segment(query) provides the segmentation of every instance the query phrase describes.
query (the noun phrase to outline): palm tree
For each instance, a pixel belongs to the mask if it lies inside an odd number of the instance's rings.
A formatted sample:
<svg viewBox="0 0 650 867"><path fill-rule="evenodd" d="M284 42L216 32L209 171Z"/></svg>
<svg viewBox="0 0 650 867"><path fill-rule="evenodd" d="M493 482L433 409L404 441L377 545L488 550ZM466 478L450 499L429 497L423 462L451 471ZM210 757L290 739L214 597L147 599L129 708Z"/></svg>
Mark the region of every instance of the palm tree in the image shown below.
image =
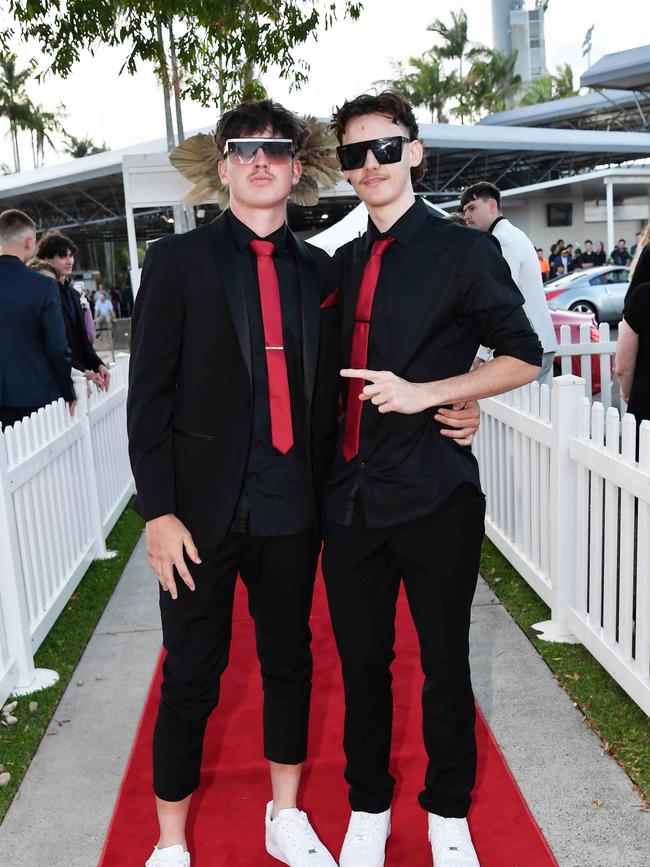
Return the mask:
<svg viewBox="0 0 650 867"><path fill-rule="evenodd" d="M45 146L46 144L56 151L56 147L49 133L62 132L62 120L65 115L64 107L61 103L55 111L48 111L42 105L31 106L32 110L31 122L28 128L31 134L33 162L35 168L43 164Z"/></svg>
<svg viewBox="0 0 650 867"><path fill-rule="evenodd" d="M578 91L573 88L573 72L570 64L566 63L556 68L556 75L549 75L538 78L529 83L519 105L531 105L548 102L554 100L578 95Z"/></svg>
<svg viewBox="0 0 650 867"><path fill-rule="evenodd" d="M466 77L467 99L473 111L473 115L477 116L484 112L496 112L505 110L509 100L513 98L521 85L521 77L514 72L517 58L516 52L510 55L488 48L481 47L472 49L467 55L473 62Z"/></svg>
<svg viewBox="0 0 650 867"><path fill-rule="evenodd" d="M13 151L15 171L20 172L20 157L18 145L18 130L30 129L30 124L33 118L33 108L25 90L25 84L33 72L33 66L28 67L21 70L17 69L17 59L15 54L10 53L0 56L0 116L7 118L9 122Z"/></svg>
<svg viewBox="0 0 650 867"><path fill-rule="evenodd" d="M554 98L558 99L577 96L579 92L574 88L573 79L573 70L568 62L556 67L556 74L554 77Z"/></svg>
<svg viewBox="0 0 650 867"><path fill-rule="evenodd" d="M103 152L107 150L106 144L99 146L95 144L89 136L82 138L77 138L73 135L69 135L64 142L64 152L75 158L79 158Z"/></svg>
<svg viewBox="0 0 650 867"><path fill-rule="evenodd" d="M468 44L468 21L466 13L461 9L459 13L451 11L452 22L451 26L446 25L441 19L437 19L427 27L427 31L432 31L441 36L445 43L438 49L441 57L459 60L459 80L463 81L463 62Z"/></svg>
<svg viewBox="0 0 650 867"><path fill-rule="evenodd" d="M447 123L446 108L449 99L457 94L457 79L455 73L445 76L442 69L441 59L436 49L426 53L421 57L411 57L408 62L410 71L405 70L402 63L393 63L393 68L396 74L396 78L374 82L389 87L403 93L415 107L426 107L430 113L432 122Z"/></svg>

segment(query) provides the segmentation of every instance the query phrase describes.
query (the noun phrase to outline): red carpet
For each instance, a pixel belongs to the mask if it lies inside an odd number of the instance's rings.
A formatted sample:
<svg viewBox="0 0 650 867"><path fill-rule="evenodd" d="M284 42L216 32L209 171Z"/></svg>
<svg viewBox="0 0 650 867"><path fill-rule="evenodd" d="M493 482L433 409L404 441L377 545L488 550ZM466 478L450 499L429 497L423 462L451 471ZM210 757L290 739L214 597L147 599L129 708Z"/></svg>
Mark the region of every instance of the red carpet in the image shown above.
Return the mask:
<svg viewBox="0 0 650 867"><path fill-rule="evenodd" d="M221 704L210 720L205 746L202 785L193 798L188 837L193 867L271 867L280 863L265 853L263 837L263 817L270 790L267 771L261 752L261 689L252 628L246 607L245 592L240 583L235 610L231 664L223 680ZM308 810L315 828L336 859L349 817L343 774L342 737L342 693L339 664L331 633L322 580L318 578L312 621L315 668L310 739L311 760L304 772L301 805ZM392 770L399 784L393 806L393 831L387 850L386 867L431 867L431 855L426 836L426 817L416 800L423 776L425 760L420 733L420 671L417 643L404 598L400 599L396 661L394 665L395 715ZM533 818L480 712L476 730L479 748L478 779L469 821L482 867L557 867L556 861ZM142 867L158 836L151 786L150 751L158 698L160 671L154 677L100 862L100 867Z"/></svg>

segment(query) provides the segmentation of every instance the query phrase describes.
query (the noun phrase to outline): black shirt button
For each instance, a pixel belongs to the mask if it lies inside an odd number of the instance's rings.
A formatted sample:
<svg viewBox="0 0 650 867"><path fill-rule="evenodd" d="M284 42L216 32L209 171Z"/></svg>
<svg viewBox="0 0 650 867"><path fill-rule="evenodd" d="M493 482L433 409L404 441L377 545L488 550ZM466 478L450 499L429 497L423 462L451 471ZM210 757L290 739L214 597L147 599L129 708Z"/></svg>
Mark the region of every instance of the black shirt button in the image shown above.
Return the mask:
<svg viewBox="0 0 650 867"><path fill-rule="evenodd" d="M361 469L365 469L367 465L366 461L361 461L360 464Z"/></svg>

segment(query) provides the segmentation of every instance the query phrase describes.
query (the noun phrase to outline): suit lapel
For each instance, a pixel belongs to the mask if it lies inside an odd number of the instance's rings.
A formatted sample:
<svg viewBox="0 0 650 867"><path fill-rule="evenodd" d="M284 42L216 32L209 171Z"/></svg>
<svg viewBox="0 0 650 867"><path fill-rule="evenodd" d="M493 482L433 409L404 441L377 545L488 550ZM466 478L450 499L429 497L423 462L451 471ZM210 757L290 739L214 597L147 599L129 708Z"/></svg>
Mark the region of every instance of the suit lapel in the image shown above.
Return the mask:
<svg viewBox="0 0 650 867"><path fill-rule="evenodd" d="M232 241L228 233L227 224L223 213L212 224L214 232L213 237L212 251L223 289L226 296L231 316L251 385L252 385L252 369L250 335L248 318L245 299L243 277L240 270Z"/></svg>
<svg viewBox="0 0 650 867"><path fill-rule="evenodd" d="M310 408L314 390L319 348L320 322L320 278L318 268L307 246L290 232L294 247L298 269L301 298L303 342L303 361L306 403Z"/></svg>

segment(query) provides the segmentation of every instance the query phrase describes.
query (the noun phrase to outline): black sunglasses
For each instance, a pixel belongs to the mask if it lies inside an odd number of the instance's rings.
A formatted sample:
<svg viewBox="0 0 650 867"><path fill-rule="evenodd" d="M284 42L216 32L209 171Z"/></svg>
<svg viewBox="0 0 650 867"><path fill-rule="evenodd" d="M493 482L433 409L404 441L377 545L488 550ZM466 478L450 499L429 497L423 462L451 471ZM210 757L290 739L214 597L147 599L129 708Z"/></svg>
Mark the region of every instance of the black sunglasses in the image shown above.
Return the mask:
<svg viewBox="0 0 650 867"><path fill-rule="evenodd" d="M295 155L295 148L291 139L284 139L257 137L250 138L235 138L226 140L225 155L229 157L231 161L241 164L253 164L258 150L262 149L269 162L284 162L290 160Z"/></svg>
<svg viewBox="0 0 650 867"><path fill-rule="evenodd" d="M337 153L341 166L344 171L362 168L365 164L368 150L371 150L377 162L383 165L400 162L402 156L404 143L408 143L409 139L402 136L391 136L338 146Z"/></svg>

